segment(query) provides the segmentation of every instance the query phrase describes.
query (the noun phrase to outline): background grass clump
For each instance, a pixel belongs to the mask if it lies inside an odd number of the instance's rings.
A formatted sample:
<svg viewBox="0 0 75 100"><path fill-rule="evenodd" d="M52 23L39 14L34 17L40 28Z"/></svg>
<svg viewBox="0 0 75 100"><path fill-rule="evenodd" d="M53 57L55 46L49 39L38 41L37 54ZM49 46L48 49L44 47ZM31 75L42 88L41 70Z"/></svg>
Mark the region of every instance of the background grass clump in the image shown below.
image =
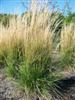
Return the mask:
<svg viewBox="0 0 75 100"><path fill-rule="evenodd" d="M60 49L61 47L60 52L61 60L61 64L67 67L67 66L70 67L74 67L75 65L74 66L75 62L74 58L75 56L75 25L72 23L71 23L68 25L63 26L62 33L61 31L60 45L61 46Z"/></svg>

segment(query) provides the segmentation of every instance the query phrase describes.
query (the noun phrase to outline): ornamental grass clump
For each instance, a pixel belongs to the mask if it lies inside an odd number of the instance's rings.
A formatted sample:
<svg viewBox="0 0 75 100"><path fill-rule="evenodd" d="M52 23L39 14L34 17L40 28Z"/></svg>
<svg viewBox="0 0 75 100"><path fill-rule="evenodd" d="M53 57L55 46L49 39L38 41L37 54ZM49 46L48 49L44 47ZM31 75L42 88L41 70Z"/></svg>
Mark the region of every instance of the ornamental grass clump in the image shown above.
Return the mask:
<svg viewBox="0 0 75 100"><path fill-rule="evenodd" d="M64 25L61 32L60 45L60 52L61 62L61 66L62 64L65 68L65 66L68 67L74 67L75 65L75 59L74 61L75 53L75 25L72 23L68 24L70 25Z"/></svg>
<svg viewBox="0 0 75 100"><path fill-rule="evenodd" d="M32 0L32 4L29 11L24 15L22 17L20 16L14 17L10 20L9 25L10 26L4 27L2 26L0 30L1 34L0 35L0 59L6 66L6 70L9 76L13 77L20 85L23 89L29 93L34 94L41 96L43 96L49 100L51 96L50 94L53 90L55 94L55 92L54 90L56 85L55 82L61 78L61 72L58 73L56 70L52 71L52 54L54 46L53 40L54 38L54 34L51 28L54 22L57 17L56 16L52 18L52 12L48 9L48 5L44 6L43 5L38 7L38 4L33 0ZM3 60L2 58L3 56Z"/></svg>

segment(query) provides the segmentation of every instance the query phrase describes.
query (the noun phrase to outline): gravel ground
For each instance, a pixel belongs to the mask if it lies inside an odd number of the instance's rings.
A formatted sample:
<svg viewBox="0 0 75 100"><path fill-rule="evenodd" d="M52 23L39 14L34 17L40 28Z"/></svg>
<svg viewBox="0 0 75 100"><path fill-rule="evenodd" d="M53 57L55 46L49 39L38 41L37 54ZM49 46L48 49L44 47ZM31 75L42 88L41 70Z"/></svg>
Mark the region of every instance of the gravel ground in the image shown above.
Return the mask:
<svg viewBox="0 0 75 100"><path fill-rule="evenodd" d="M0 74L0 100L25 100L24 95L23 93L18 90L17 89L16 85L10 80L6 78L8 77L4 76L4 74Z"/></svg>
<svg viewBox="0 0 75 100"><path fill-rule="evenodd" d="M17 89L16 85L3 74L0 72L0 100L26 100L28 99L25 99L24 93L18 90ZM62 84L61 87L62 89L64 87L66 90L66 94L65 94L63 99L61 100L70 100L75 100L75 77L71 77L73 78L68 80L69 81L64 81L64 85L62 82L63 86ZM52 99L55 100L60 100L62 99L60 98L56 98L58 99ZM34 100L36 100L31 97L32 98L28 100ZM37 100L39 100L38 98ZM69 85L70 84L72 85Z"/></svg>

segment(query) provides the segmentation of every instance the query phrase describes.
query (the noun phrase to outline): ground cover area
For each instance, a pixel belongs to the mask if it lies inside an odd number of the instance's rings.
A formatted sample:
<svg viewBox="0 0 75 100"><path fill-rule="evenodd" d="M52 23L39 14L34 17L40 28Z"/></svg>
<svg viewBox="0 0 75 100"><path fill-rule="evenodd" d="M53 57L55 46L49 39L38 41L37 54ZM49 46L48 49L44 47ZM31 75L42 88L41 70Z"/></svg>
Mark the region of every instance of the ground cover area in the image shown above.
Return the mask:
<svg viewBox="0 0 75 100"><path fill-rule="evenodd" d="M19 88L18 90L18 87L16 87L16 83L15 85L14 80L10 79L8 79L6 75L4 73L3 68L1 72L0 70L0 100L27 100L26 94L25 96L25 94L23 90L22 92ZM57 97L57 95L50 100L75 100L75 75L74 74L70 74L72 75L64 78L65 79L60 80L59 87L60 85L61 89L57 89L61 92L61 90L63 94L62 97L59 95ZM38 97L36 99L32 96L31 95L28 99L29 100L47 100L43 98L42 99Z"/></svg>

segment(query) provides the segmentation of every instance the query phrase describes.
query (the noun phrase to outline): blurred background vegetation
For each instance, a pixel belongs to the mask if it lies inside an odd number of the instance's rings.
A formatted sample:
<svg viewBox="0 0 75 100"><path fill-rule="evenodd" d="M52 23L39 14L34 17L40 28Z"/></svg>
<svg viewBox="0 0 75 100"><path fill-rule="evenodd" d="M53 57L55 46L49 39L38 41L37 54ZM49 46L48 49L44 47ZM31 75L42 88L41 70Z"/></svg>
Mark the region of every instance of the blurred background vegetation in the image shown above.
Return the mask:
<svg viewBox="0 0 75 100"><path fill-rule="evenodd" d="M59 17L62 17L64 19L63 22L70 23L70 22L74 22L75 24L75 13L69 12L71 13L66 14L68 15L63 15L60 13L59 12ZM18 15L6 14L0 14L0 23L1 23L5 26L9 23L10 17L11 19L14 15L16 17ZM23 12L22 17L24 14ZM25 15L27 13L26 11Z"/></svg>

